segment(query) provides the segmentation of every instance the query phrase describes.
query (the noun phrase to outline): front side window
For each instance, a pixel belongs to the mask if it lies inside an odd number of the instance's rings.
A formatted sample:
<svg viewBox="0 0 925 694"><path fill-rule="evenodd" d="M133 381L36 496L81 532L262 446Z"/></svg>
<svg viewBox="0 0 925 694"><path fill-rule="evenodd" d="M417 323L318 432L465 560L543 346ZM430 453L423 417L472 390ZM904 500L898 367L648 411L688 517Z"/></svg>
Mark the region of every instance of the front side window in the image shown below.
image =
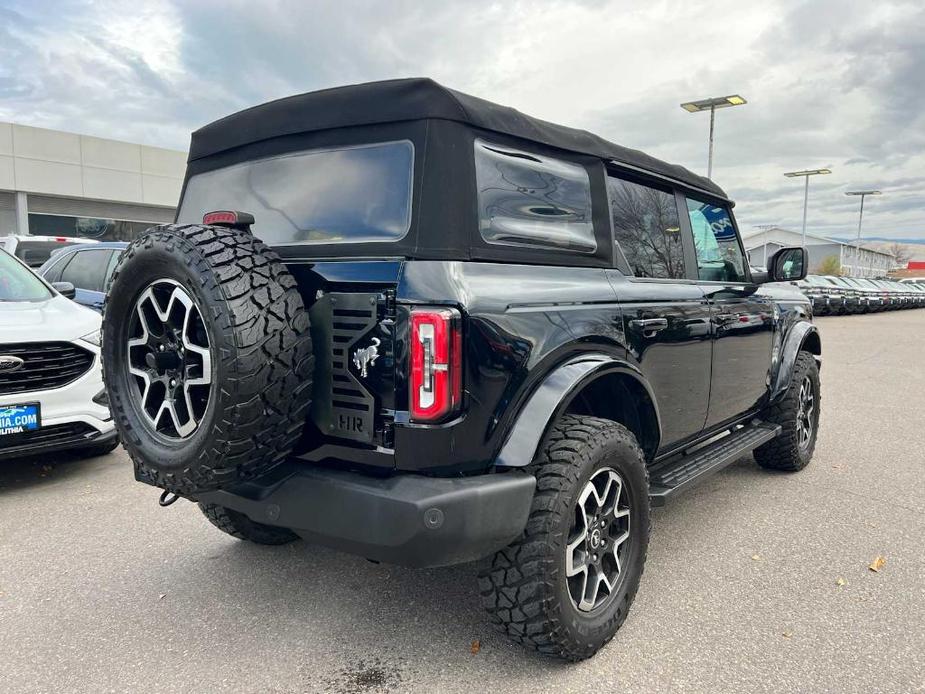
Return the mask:
<svg viewBox="0 0 925 694"><path fill-rule="evenodd" d="M681 231L675 198L672 193L611 176L608 180L608 193L610 201L614 237L624 254L634 275L640 277L677 279L685 276Z"/></svg>
<svg viewBox="0 0 925 694"><path fill-rule="evenodd" d="M0 302L16 302L39 301L51 298L52 294L43 282L31 271L6 252L0 249Z"/></svg>
<svg viewBox="0 0 925 694"><path fill-rule="evenodd" d="M411 142L401 141L342 148L306 151L246 162L192 176L187 183L178 215L179 223L201 223L204 214L218 210L242 210L255 216L254 233L269 245L393 241L403 238L410 228L414 150Z"/></svg>
<svg viewBox="0 0 925 694"><path fill-rule="evenodd" d="M723 207L688 198L687 207L693 234L698 268L698 275L701 280L731 282L743 282L747 281L744 259L734 225L727 209Z"/></svg>
<svg viewBox="0 0 925 694"><path fill-rule="evenodd" d="M92 291L102 291L106 271L112 252L111 250L98 251L92 250L77 251L61 273L61 281L72 283L77 288Z"/></svg>
<svg viewBox="0 0 925 694"><path fill-rule="evenodd" d="M587 170L578 164L475 140L475 155L480 231L485 241L495 244L566 250L584 253L594 253L597 247L592 220L590 181Z"/></svg>

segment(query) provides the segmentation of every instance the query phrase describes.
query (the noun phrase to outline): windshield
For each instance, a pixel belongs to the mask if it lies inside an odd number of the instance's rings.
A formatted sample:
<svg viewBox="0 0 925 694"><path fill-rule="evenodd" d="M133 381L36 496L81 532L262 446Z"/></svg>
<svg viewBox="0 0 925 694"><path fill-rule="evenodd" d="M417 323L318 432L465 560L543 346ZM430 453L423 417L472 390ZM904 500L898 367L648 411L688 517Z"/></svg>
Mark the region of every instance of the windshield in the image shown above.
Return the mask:
<svg viewBox="0 0 925 694"><path fill-rule="evenodd" d="M413 163L413 144L402 141L336 149L313 150L242 163L192 176L187 183L178 215L178 223L201 223L204 213L221 210L238 210L254 215L254 234L270 245L390 241L401 239L410 228Z"/></svg>
<svg viewBox="0 0 925 694"><path fill-rule="evenodd" d="M42 301L51 298L52 294L45 284L27 268L4 251L0 250L0 302Z"/></svg>

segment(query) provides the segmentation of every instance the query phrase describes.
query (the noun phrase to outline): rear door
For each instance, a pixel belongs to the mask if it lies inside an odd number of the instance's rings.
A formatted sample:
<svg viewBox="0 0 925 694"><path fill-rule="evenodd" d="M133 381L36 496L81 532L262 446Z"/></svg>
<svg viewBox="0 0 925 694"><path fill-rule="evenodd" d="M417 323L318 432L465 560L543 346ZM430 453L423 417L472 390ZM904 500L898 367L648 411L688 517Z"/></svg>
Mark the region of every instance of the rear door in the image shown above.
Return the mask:
<svg viewBox="0 0 925 694"><path fill-rule="evenodd" d="M712 307L713 336L712 373L709 411L706 422L708 429L733 419L759 406L768 392L774 333L778 319L776 304L751 279L750 272L732 215L725 204L689 196L679 196L683 205L682 225L692 234L696 264L693 276Z"/></svg>
<svg viewBox="0 0 925 694"><path fill-rule="evenodd" d="M709 308L703 290L688 277L688 265L692 262L691 246L682 233L676 196L671 190L640 179L611 175L608 179L608 190L615 240L619 256L615 261L619 270L611 271L610 276L624 315L624 326L629 357L635 360L654 392L662 423L662 452L702 432L709 403L712 346Z"/></svg>

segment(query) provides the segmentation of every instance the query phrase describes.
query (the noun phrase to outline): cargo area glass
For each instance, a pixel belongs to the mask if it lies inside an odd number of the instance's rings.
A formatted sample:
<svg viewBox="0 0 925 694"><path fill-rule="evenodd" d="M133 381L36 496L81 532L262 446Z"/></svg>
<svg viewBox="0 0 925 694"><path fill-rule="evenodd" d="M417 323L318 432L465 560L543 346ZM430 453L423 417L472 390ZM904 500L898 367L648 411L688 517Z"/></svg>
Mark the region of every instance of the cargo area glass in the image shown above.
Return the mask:
<svg viewBox="0 0 925 694"><path fill-rule="evenodd" d="M342 148L306 151L247 162L194 175L188 181L178 216L178 223L201 223L204 213L217 210L238 210L250 213L255 217L254 234L269 245L347 243L395 241L405 236L410 228L414 149L411 142L400 141Z"/></svg>

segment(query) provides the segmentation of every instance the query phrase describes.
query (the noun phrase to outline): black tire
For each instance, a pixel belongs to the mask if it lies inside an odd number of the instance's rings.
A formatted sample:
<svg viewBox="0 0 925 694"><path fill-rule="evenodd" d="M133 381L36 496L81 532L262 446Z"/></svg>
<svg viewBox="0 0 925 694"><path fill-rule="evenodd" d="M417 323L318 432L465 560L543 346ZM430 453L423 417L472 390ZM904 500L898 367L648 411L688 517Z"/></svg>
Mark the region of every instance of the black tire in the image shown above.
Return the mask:
<svg viewBox="0 0 925 694"><path fill-rule="evenodd" d="M119 445L118 436L110 441L85 447L79 449L81 454L86 457L94 457L106 455L114 451Z"/></svg>
<svg viewBox="0 0 925 694"><path fill-rule="evenodd" d="M113 416L123 444L134 463L136 478L193 500L198 493L219 489L263 474L286 458L301 435L311 395L313 359L308 315L294 279L273 251L246 231L202 225L168 225L151 228L125 250L113 275L103 318L103 371ZM140 381L129 373L128 342L137 300L161 278L182 289L194 303L200 317L199 329L211 355L211 381L207 389L208 397L195 431L184 437L163 435L143 411Z"/></svg>
<svg viewBox="0 0 925 694"><path fill-rule="evenodd" d="M538 481L530 515L522 537L480 564L479 584L482 601L495 627L518 643L544 654L572 661L589 658L610 641L625 619L638 587L645 563L650 527L650 509L647 468L643 454L634 437L625 427L612 421L591 417L566 415L547 434L536 459L528 469ZM600 605L588 611L579 610L570 593L566 573L566 550L579 496L593 475L608 468L617 471L626 486L629 503L629 540L615 588Z"/></svg>
<svg viewBox="0 0 925 694"><path fill-rule="evenodd" d="M242 513L214 504L198 503L199 507L208 520L215 526L224 532L238 539L264 545L281 545L297 540L298 536L289 529L261 524L253 521Z"/></svg>
<svg viewBox="0 0 925 694"><path fill-rule="evenodd" d="M754 457L759 466L768 469L795 472L803 469L811 460L818 436L821 391L818 365L813 355L802 350L797 357L787 392L782 399L767 409L764 415L764 420L782 425L782 432L778 437L754 450ZM801 386L805 381L811 386L814 406L810 419L812 426L808 440L802 443L798 423L798 418L801 411L800 402Z"/></svg>

